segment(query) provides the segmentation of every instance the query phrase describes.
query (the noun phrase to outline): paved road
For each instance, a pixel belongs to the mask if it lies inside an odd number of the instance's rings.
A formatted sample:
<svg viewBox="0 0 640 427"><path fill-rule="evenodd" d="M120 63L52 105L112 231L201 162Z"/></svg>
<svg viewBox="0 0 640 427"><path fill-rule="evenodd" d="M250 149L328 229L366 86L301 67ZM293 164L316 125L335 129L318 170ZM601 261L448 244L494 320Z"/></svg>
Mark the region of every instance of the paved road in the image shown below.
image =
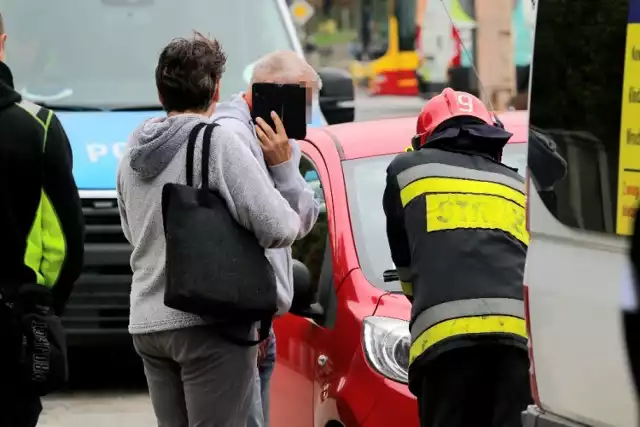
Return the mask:
<svg viewBox="0 0 640 427"><path fill-rule="evenodd" d="M417 97L384 96L374 97L370 97L360 90L356 95L356 121L373 120L383 118L417 116L425 101Z"/></svg>
<svg viewBox="0 0 640 427"><path fill-rule="evenodd" d="M43 403L44 409L38 427L151 427L156 425L146 389L141 367L131 349L113 349L106 354L100 352L75 354L71 361L72 375L70 391L46 398ZM356 117L358 121L392 117L417 116L424 101L417 98L399 97L369 97L363 92L358 92L356 99Z"/></svg>

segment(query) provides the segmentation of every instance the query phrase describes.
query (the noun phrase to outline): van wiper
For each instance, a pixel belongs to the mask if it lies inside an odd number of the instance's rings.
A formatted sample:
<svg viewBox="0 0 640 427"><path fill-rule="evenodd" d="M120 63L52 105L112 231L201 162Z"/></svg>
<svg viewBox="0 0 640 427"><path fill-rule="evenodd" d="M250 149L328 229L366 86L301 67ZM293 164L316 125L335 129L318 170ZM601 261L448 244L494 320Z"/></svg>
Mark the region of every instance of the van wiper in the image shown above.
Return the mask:
<svg viewBox="0 0 640 427"><path fill-rule="evenodd" d="M110 108L109 111L123 111L127 112L144 111L160 111L164 108L159 104L148 104L146 105L135 105L119 107Z"/></svg>
<svg viewBox="0 0 640 427"><path fill-rule="evenodd" d="M84 112L107 111L106 109L94 106L86 105L59 104L48 103L46 102L37 102L35 103L41 106L55 111Z"/></svg>

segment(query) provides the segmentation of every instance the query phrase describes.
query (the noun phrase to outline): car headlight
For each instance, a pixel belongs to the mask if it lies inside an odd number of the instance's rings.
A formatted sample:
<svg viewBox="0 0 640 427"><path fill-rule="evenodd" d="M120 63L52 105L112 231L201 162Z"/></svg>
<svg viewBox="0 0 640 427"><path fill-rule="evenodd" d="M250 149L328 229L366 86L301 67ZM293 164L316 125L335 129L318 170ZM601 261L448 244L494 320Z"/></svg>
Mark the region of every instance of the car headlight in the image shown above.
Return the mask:
<svg viewBox="0 0 640 427"><path fill-rule="evenodd" d="M409 322L407 321L393 318L374 316L364 318L364 344L365 352L370 363L379 373L388 378L403 383L408 383L408 372L410 341Z"/></svg>

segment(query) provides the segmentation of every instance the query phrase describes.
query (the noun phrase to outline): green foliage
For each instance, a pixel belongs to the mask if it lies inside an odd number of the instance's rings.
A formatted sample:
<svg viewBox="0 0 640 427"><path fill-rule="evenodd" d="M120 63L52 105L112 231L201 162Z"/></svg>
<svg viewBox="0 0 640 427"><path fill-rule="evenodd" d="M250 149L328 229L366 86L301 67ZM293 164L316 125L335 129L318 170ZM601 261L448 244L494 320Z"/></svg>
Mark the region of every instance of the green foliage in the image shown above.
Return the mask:
<svg viewBox="0 0 640 427"><path fill-rule="evenodd" d="M342 31L338 31L334 33L329 33L317 32L313 34L308 37L309 41L313 42L319 48L332 46L340 44L345 44L356 40L358 36L356 30L344 30Z"/></svg>

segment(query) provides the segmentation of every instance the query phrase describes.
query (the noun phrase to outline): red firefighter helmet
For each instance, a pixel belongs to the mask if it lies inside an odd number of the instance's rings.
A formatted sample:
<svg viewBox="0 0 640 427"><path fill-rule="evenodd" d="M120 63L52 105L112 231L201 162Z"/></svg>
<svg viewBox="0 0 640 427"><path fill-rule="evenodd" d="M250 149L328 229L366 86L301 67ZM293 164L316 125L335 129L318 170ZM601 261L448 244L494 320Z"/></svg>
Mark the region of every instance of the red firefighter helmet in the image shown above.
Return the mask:
<svg viewBox="0 0 640 427"><path fill-rule="evenodd" d="M445 88L442 93L430 99L423 108L417 120L416 135L417 148L425 144L427 139L431 136L437 127L448 120L457 117L474 117L490 125L495 125L493 116L481 101L475 96L465 92L455 91L450 88Z"/></svg>

